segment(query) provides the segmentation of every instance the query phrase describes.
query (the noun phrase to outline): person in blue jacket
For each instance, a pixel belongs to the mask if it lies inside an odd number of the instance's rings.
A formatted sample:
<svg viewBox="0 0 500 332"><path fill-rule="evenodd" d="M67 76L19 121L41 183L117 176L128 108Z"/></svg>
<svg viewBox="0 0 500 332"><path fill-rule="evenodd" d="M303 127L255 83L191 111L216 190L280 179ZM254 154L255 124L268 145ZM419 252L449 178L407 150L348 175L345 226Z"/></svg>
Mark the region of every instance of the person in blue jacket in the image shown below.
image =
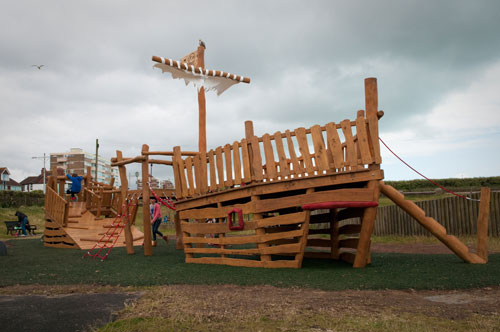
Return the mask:
<svg viewBox="0 0 500 332"><path fill-rule="evenodd" d="M27 234L26 229L28 225L29 227L29 221L27 216L23 213L19 211L16 211L15 216L19 217L18 218L18 220L21 224L21 228L22 234L21 236L26 236Z"/></svg>
<svg viewBox="0 0 500 332"><path fill-rule="evenodd" d="M71 194L71 200L75 200L75 194L78 194L81 190L81 182L83 179L83 177L82 176L78 176L75 172L71 175L67 174L66 177L70 180L72 181L71 188L67 190L66 194Z"/></svg>

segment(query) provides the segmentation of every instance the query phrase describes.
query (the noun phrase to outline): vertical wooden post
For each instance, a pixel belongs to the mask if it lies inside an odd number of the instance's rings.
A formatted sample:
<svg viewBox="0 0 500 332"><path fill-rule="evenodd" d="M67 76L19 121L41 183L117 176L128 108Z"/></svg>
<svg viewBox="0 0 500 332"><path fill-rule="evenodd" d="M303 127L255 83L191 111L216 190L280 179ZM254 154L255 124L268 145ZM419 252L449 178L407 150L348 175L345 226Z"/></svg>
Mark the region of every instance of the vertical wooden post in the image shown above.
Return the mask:
<svg viewBox="0 0 500 332"><path fill-rule="evenodd" d="M176 234L176 249L182 249L184 248L183 241L182 239L183 235L181 227L181 221L179 215L179 214L176 210L174 213L174 219Z"/></svg>
<svg viewBox="0 0 500 332"><path fill-rule="evenodd" d="M370 246L371 236L373 232L376 215L377 211L377 207L372 207L368 208L365 208L361 221L362 222L361 227L360 235L353 267L358 268L365 267L370 259ZM374 196L373 200L378 202L379 198L379 185L378 181L369 181L367 188L374 190Z"/></svg>
<svg viewBox="0 0 500 332"><path fill-rule="evenodd" d="M334 259L339 259L339 229L340 227L338 219L338 213L337 209L330 209L330 230L331 252L331 258Z"/></svg>
<svg viewBox="0 0 500 332"><path fill-rule="evenodd" d="M149 183L150 179L149 178L148 155L143 153L149 151L149 146L145 144L142 147L142 154L145 158L142 162L142 191L143 217L144 239L144 256L152 256L152 230L150 216L149 202L150 194Z"/></svg>
<svg viewBox="0 0 500 332"><path fill-rule="evenodd" d="M377 116L378 108L378 98L377 79L375 78L367 78L364 80L365 86L365 108L367 117L372 116Z"/></svg>
<svg viewBox="0 0 500 332"><path fill-rule="evenodd" d="M260 260L263 261L270 261L272 260L270 255L268 254L261 254L260 256ZM265 235L265 229L263 228L257 228L255 231L256 235L261 236ZM251 199L252 203L254 204L261 199L259 198L261 197L252 194ZM262 219L263 215L260 213L255 213L254 212L253 217L254 220L258 220ZM257 246L259 249L269 247L269 244L265 243L258 243Z"/></svg>
<svg viewBox="0 0 500 332"><path fill-rule="evenodd" d="M175 192L177 199L179 199L183 197L182 192L182 186L180 172L184 171L179 169L179 161L180 161L182 157L181 155L181 151L179 146L175 146L173 149L173 154L174 154L172 158L173 164L173 168L175 187Z"/></svg>
<svg viewBox="0 0 500 332"><path fill-rule="evenodd" d="M365 86L365 104L366 118L368 121L367 132L369 139L369 143L370 151L375 160L375 164L370 164L369 167L371 169L380 169L381 158L380 155L380 149L378 131L378 97L377 78L366 78L364 82Z"/></svg>
<svg viewBox="0 0 500 332"><path fill-rule="evenodd" d="M66 200L66 202L64 206L64 213L62 225L63 227L67 227L67 225L69 214L69 204Z"/></svg>
<svg viewBox="0 0 500 332"><path fill-rule="evenodd" d="M95 181L98 181L98 150L99 146L98 139L96 139L96 151L95 168Z"/></svg>
<svg viewBox="0 0 500 332"><path fill-rule="evenodd" d="M84 191L84 196L83 200L86 202L87 210L90 205L90 201L92 198L89 193L85 189L90 190L91 190L92 186L91 182L92 178L91 171L91 167L89 166L87 166L86 170L86 174L84 178L84 183L85 187Z"/></svg>
<svg viewBox="0 0 500 332"><path fill-rule="evenodd" d="M126 247L127 254L134 254L133 241L131 230L131 211L128 207L126 199L127 199L128 187L128 180L125 166L118 166L121 183L121 193L118 213L122 216L127 213L127 222L124 229L125 233L125 237ZM116 152L118 162L123 160L122 152L118 150Z"/></svg>
<svg viewBox="0 0 500 332"><path fill-rule="evenodd" d="M310 218L311 214L311 210L306 210L305 213L305 219L301 227L302 231L303 229L303 234L299 241L300 245L300 251L295 257L296 264L295 266L296 268L300 268L302 264L303 259L307 245L308 238L309 232ZM315 192L315 188L310 188L306 189L306 194L311 194Z"/></svg>
<svg viewBox="0 0 500 332"><path fill-rule="evenodd" d="M487 245L488 239L488 224L490 212L490 208L491 190L487 187L483 187L481 190L479 210L477 225L477 252L478 256L482 258L486 263L488 260L488 249Z"/></svg>
<svg viewBox="0 0 500 332"><path fill-rule="evenodd" d="M56 177L56 181L58 182L59 191L59 195L64 198L65 198L65 182L66 182L65 180L61 180L57 179L57 175Z"/></svg>
<svg viewBox="0 0 500 332"><path fill-rule="evenodd" d="M204 87L201 87L198 93L199 117L199 152L207 152L206 131L206 105L205 92ZM205 47L199 45L196 52L197 54L195 63L195 67L205 69L204 62L204 55Z"/></svg>
<svg viewBox="0 0 500 332"><path fill-rule="evenodd" d="M104 194L103 191L104 189L101 185L99 192L97 203L97 206L96 219L100 219L101 216L102 202L103 204Z"/></svg>
<svg viewBox="0 0 500 332"><path fill-rule="evenodd" d="M53 166L51 167L52 181L50 181L49 185L53 190L57 192L57 167L55 166Z"/></svg>
<svg viewBox="0 0 500 332"><path fill-rule="evenodd" d="M248 146L248 154L250 167L251 181L249 182L253 182L254 174L255 173L253 167L253 151L252 147L250 143L250 138L254 136L254 133L253 122L249 120L245 121L245 136Z"/></svg>
<svg viewBox="0 0 500 332"><path fill-rule="evenodd" d="M179 170L179 161L182 158L180 148L179 146L175 146L173 149L174 156L172 157L173 163L173 167L174 179L175 183L176 197L179 198L183 197L182 192L182 186L180 172L184 170ZM181 228L181 222L178 211L175 211L174 219L176 234L176 249L183 249L183 245L182 236L183 236Z"/></svg>

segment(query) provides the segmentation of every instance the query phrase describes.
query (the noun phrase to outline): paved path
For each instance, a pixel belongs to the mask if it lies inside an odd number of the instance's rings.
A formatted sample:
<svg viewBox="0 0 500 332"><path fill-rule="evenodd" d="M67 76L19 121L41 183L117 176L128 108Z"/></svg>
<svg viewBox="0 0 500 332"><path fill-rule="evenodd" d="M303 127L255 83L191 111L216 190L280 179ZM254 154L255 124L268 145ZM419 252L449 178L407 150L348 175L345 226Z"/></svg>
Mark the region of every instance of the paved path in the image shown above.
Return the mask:
<svg viewBox="0 0 500 332"><path fill-rule="evenodd" d="M111 321L113 313L122 309L127 301L132 301L140 297L140 294L132 293L97 293L93 294L69 294L53 296L33 295L0 295L0 330L12 332L22 331L27 332L31 331L44 332L65 332L88 331L90 326L101 326Z"/></svg>

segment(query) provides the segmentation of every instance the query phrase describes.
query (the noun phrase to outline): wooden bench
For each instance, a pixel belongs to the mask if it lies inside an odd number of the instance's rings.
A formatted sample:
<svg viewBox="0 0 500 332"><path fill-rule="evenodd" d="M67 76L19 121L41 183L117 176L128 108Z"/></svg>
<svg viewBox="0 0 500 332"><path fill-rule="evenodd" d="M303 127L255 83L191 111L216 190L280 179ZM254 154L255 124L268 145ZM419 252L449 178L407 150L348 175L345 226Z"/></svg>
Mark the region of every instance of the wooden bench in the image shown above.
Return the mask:
<svg viewBox="0 0 500 332"><path fill-rule="evenodd" d="M4 221L7 230L6 234L14 235L14 232L19 233L21 230L21 223L18 221ZM26 230L29 234L34 235L35 235L35 231L38 227L35 225L28 225L30 224L26 225Z"/></svg>

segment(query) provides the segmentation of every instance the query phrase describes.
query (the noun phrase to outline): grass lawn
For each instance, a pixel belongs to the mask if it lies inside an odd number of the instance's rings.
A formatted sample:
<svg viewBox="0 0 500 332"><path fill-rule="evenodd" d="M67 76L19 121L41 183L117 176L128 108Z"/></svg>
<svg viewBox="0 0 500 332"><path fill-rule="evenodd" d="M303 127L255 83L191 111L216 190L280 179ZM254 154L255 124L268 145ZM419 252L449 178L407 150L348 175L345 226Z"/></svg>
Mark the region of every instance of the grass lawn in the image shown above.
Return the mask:
<svg viewBox="0 0 500 332"><path fill-rule="evenodd" d="M321 260L304 259L303 269L272 269L193 264L184 264L184 252L174 249L173 241L167 245L162 242L154 250L154 255L149 257L143 255L140 247L136 247L136 255L126 255L125 248L114 248L105 262L88 258L82 259L83 251L68 249L45 248L40 240L27 238L7 241L9 255L0 257L2 274L0 281L0 287L19 284L44 284L48 285L91 284L133 286L149 286L171 284L217 285L222 284L249 285L273 285L279 287L303 287L327 290L361 289L454 289L483 287L500 285L500 254L491 254L487 265L475 265L463 263L457 256L448 255L373 254L371 265L363 269L354 269L346 263Z"/></svg>

